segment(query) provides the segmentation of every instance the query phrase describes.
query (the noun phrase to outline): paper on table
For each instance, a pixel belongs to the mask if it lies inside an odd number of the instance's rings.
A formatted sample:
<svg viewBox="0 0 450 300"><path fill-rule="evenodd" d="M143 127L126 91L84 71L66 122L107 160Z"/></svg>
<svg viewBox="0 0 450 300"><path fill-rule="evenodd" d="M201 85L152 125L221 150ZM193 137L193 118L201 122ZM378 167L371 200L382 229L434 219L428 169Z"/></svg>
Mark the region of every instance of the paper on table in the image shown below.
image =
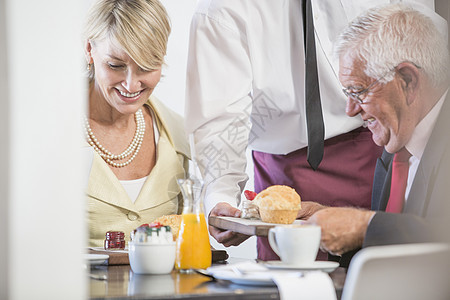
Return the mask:
<svg viewBox="0 0 450 300"><path fill-rule="evenodd" d="M268 268L267 268L263 265L257 263L253 261L243 261L245 262L241 262L219 266L213 266L208 268L207 270L211 272L213 272L218 270L222 271L225 270L233 270L233 268L235 268L248 272L264 272L268 271Z"/></svg>
<svg viewBox="0 0 450 300"><path fill-rule="evenodd" d="M294 276L288 273L282 274L275 274L272 278L279 290L281 300L312 299L327 299L336 300L336 292L332 280L328 274L320 271L315 272L305 272L303 277Z"/></svg>
<svg viewBox="0 0 450 300"><path fill-rule="evenodd" d="M265 283L264 285L270 284L271 285L276 285L271 278L277 274L281 274L288 273L294 276L298 277L302 275L302 272L296 271L276 271L270 270L266 267L253 261L247 261L221 266L217 266L209 267L207 270L208 273L220 279L224 279L234 281L238 280L241 282L245 281L249 282L253 282L257 281Z"/></svg>

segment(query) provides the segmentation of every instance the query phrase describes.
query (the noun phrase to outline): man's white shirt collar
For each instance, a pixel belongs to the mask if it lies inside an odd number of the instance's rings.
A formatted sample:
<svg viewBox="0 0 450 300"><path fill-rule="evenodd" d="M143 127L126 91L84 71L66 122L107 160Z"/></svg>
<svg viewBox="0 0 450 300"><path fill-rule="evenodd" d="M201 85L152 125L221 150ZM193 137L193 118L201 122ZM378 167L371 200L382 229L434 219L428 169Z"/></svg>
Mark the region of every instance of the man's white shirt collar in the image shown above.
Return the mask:
<svg viewBox="0 0 450 300"><path fill-rule="evenodd" d="M439 114L447 94L449 90L447 90L426 116L421 120L414 130L410 140L408 142L405 147L414 157L420 160L423 154L425 148L428 142L429 137L430 137Z"/></svg>

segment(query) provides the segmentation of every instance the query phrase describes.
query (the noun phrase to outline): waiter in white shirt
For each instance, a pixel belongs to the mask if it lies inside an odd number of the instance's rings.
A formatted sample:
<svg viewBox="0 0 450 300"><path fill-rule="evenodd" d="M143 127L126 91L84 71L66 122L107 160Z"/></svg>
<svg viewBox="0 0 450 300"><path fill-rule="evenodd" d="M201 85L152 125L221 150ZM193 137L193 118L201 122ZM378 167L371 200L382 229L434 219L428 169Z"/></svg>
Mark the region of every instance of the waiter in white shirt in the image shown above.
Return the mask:
<svg viewBox="0 0 450 300"><path fill-rule="evenodd" d="M391 1L387 0L362 0L357 2L350 0L312 0L312 8L321 109L324 127L324 143L323 158L315 170L307 160L308 141L305 102L305 79L304 0L200 0L191 24L187 77L186 125L188 133L194 133L196 153L207 186L205 200L206 215L240 216L237 206L248 177L245 172L247 146L252 148L255 176L255 191L259 192L270 185L281 184L293 187L302 197L302 216L308 209L314 210L314 202L329 206L353 206L370 209L373 175L376 161L383 149L375 145L361 118L348 118L345 113L346 100L338 79L338 60L333 55L333 41L350 20L370 7ZM210 225L210 233L219 242L227 246L238 245L248 237L229 231L223 231ZM258 258L264 260L278 259L264 238L258 238ZM433 8L433 0L414 0L429 6Z"/></svg>

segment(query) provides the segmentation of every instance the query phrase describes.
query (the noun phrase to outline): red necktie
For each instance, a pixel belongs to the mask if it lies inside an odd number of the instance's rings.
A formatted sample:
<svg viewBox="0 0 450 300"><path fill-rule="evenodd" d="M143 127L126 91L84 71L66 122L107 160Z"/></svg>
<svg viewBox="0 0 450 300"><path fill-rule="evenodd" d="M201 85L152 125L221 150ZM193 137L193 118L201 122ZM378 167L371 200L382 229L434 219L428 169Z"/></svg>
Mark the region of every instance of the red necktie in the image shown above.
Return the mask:
<svg viewBox="0 0 450 300"><path fill-rule="evenodd" d="M409 159L412 155L405 149L407 148L403 148L394 155L392 169L391 187L389 200L386 208L386 212L399 213L402 211L403 205L405 201L405 193L407 184L409 164Z"/></svg>

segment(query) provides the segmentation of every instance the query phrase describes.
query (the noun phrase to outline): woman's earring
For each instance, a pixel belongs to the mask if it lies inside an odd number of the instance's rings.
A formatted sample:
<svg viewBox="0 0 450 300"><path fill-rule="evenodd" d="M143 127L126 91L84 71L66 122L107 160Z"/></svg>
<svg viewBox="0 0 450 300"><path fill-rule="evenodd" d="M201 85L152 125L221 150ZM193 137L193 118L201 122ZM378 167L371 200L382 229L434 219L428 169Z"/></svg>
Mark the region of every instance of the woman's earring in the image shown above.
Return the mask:
<svg viewBox="0 0 450 300"><path fill-rule="evenodd" d="M91 67L92 65L93 64L89 63L87 65L87 71L91 71Z"/></svg>

